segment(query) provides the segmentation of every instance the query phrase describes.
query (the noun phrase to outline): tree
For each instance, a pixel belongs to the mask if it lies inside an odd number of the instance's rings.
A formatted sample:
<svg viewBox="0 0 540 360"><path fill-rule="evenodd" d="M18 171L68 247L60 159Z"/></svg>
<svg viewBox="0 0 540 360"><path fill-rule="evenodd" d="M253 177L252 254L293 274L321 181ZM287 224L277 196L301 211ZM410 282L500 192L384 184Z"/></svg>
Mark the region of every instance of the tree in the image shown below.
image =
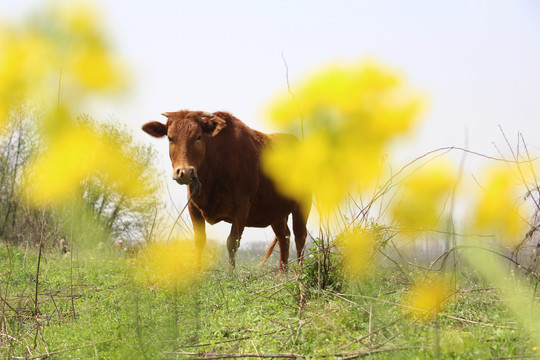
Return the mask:
<svg viewBox="0 0 540 360"><path fill-rule="evenodd" d="M6 124L0 139L0 237L12 242L19 243L23 242L34 243L38 241L43 229L51 224L51 212L44 213L29 208L22 199L20 186L23 170L38 146L39 138L37 134L36 120L39 116L37 111L26 104L11 110L10 121Z"/></svg>
<svg viewBox="0 0 540 360"><path fill-rule="evenodd" d="M122 151L125 157L131 161L128 165L132 170L130 174L136 174L137 178L133 180L143 185L144 191L138 196L128 196L113 182L108 180L106 174L99 173L85 180L82 188L84 201L96 219L111 235L116 240L122 239L134 242L149 241L152 237L156 227L160 221L161 205L156 195L159 190L159 177L161 173L156 169L157 153L150 145L143 145L135 142L132 135L125 126L120 124L116 120L104 123L98 123L86 116L81 118L81 121L95 128L100 136L114 138L116 142L122 144Z"/></svg>

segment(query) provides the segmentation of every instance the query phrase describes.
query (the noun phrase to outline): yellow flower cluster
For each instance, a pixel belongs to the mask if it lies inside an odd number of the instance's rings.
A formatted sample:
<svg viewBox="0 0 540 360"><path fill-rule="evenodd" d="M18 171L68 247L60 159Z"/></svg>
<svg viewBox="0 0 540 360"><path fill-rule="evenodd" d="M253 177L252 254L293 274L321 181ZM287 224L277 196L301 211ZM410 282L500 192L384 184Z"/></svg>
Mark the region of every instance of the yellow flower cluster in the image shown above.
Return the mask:
<svg viewBox="0 0 540 360"><path fill-rule="evenodd" d="M407 232L412 231L413 233L422 230L435 229L439 223L452 190L456 183L457 179L457 175L451 162L441 159L436 159L431 161L415 171L411 176L404 181L402 193L398 201L394 202L391 213L393 221L397 223L401 230Z"/></svg>
<svg viewBox="0 0 540 360"><path fill-rule="evenodd" d="M127 156L118 142L112 138L108 138L97 133L93 127L82 125L74 125L60 132L50 144L48 148L44 149L30 164L25 170L25 182L29 201L34 205L50 204L54 205L72 199L85 179L96 175L100 180L115 186L120 193L132 196L142 195L145 189L143 184L136 182L139 178L136 169L127 165L132 161Z"/></svg>
<svg viewBox="0 0 540 360"><path fill-rule="evenodd" d="M91 7L87 4L75 2L64 7L52 9L51 17L59 19L56 23L57 31L63 34L69 34L67 42L76 41L66 48L63 66L73 85L88 91L116 91L125 86L126 81L124 64L114 57L108 49L105 36L99 27L101 19L95 8Z"/></svg>
<svg viewBox="0 0 540 360"><path fill-rule="evenodd" d="M489 168L484 173L484 179L479 180L480 189L476 192L477 196L475 205L472 209L472 224L473 231L485 236L495 236L504 243L508 245L515 245L523 238L528 226L528 219L532 218L524 206L520 206L521 200L525 193L524 181L526 183L528 179L524 178L522 173L517 169L515 164L500 164Z"/></svg>
<svg viewBox="0 0 540 360"><path fill-rule="evenodd" d="M134 263L133 274L133 279L140 285L153 287L164 288L170 287L180 289L184 289L192 285L196 282L202 266L210 264L209 263L197 264L196 257L196 252L193 246L192 242L179 240L168 242L156 242L149 245L143 250L139 254Z"/></svg>
<svg viewBox="0 0 540 360"><path fill-rule="evenodd" d="M452 294L452 288L446 281L440 278L432 280L424 280L417 283L412 286L405 298L405 305L410 309L410 314L425 322L432 320L441 312L448 301L449 301Z"/></svg>
<svg viewBox="0 0 540 360"><path fill-rule="evenodd" d="M348 233L344 234L343 241L344 239L343 249L345 266L349 274L356 277L366 274L372 262L372 257L374 253L375 240L373 232L358 228Z"/></svg>
<svg viewBox="0 0 540 360"><path fill-rule="evenodd" d="M310 198L314 192L321 210L326 213L338 206L348 192L358 191L373 183L381 173L382 162L389 141L409 131L416 122L422 107L422 100L420 96L406 88L400 76L375 62L365 62L355 64L330 66L311 75L294 90L295 98L287 94L278 97L270 106L268 113L273 124L288 132L304 138L302 142L286 141L267 150L263 155L263 169L271 175L284 193L302 199Z"/></svg>
<svg viewBox="0 0 540 360"><path fill-rule="evenodd" d="M27 23L17 26L5 23L0 29L0 134L10 118L12 109L22 103L30 102L41 109L43 116L39 125L43 135L41 149L25 172L28 197L33 205L53 204L69 199L80 186L81 182L89 176L98 173L107 181L118 186L129 195L135 195L142 190L128 179L134 178L129 159L122 153L122 145L111 138L104 138L89 126L80 125L75 119L79 106L91 96L102 93L109 93L123 89L127 82L125 67L111 52L102 28L102 21L95 9L82 2L69 2L59 6L51 6L30 19Z"/></svg>
<svg viewBox="0 0 540 360"><path fill-rule="evenodd" d="M30 99L43 102L45 107L54 108L57 104L58 88L61 81L61 94L66 103L77 103L92 92L115 91L121 89L126 83L125 67L110 51L104 35L100 30L101 20L94 8L79 2L70 2L61 7L53 6L35 17L22 27L4 23L0 28L0 128L7 122L11 109L16 104Z"/></svg>

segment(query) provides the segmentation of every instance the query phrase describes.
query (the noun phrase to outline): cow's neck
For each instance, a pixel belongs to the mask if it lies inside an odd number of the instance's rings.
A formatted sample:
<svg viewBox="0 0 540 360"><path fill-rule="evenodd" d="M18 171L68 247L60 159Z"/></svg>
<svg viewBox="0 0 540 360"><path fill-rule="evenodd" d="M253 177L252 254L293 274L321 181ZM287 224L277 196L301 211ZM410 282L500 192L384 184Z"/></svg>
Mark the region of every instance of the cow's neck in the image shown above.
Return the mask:
<svg viewBox="0 0 540 360"><path fill-rule="evenodd" d="M212 189L220 174L216 174L216 169L214 169L212 163L216 160L212 158L211 154L207 151L206 157L201 165L197 170L199 184L197 185L193 183L189 185L189 191L192 196L192 200L200 207L204 207L213 196Z"/></svg>

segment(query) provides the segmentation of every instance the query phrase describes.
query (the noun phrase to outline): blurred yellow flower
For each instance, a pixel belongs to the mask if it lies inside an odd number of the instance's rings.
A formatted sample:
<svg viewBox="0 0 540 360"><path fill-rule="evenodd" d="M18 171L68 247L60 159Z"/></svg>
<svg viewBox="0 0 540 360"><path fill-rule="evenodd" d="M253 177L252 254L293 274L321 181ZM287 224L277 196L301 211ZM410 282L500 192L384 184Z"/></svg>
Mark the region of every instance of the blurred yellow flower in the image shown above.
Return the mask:
<svg viewBox="0 0 540 360"><path fill-rule="evenodd" d="M442 310L452 295L452 289L446 281L442 279L434 279L432 280L424 280L417 283L412 286L405 298L405 304L409 309L411 315L416 317L420 320L426 322L433 320Z"/></svg>
<svg viewBox="0 0 540 360"><path fill-rule="evenodd" d="M125 66L119 62L109 48L100 16L91 3L74 1L60 5L55 4L36 15L27 25L19 26L4 23L0 28L0 131L4 128L12 109L19 104L30 101L42 106L43 120L39 127L43 136L40 151L25 170L25 180L29 200L33 205L56 204L71 199L79 189L82 181L91 176L96 176L114 186L128 196L138 196L142 191L143 184L136 184L136 172L120 143L114 139L100 134L90 126L83 126L77 122L74 109L91 96L103 92L118 91L126 85Z"/></svg>
<svg viewBox="0 0 540 360"><path fill-rule="evenodd" d="M99 135L91 126L77 125L63 130L51 138L50 144L37 155L26 169L24 175L28 199L35 206L50 204L54 205L72 199L80 189L83 181L92 176L97 176L111 185L116 186L119 191L129 197L135 197L141 195L144 191L144 185L137 182L138 177L133 168L129 166L130 161L122 150L122 146L113 139Z"/></svg>
<svg viewBox="0 0 540 360"><path fill-rule="evenodd" d="M322 130L330 131L335 134L344 134L350 131L356 131L357 139L372 142L383 142L395 135L409 130L418 119L418 114L422 107L422 99L418 94L406 88L400 75L373 61L348 64L339 64L331 65L313 73L300 83L294 92L295 100L287 93L279 95L270 105L268 114L273 124L296 134L300 135L300 117L304 116L304 129L306 133Z"/></svg>
<svg viewBox="0 0 540 360"><path fill-rule="evenodd" d="M56 107L58 102L58 86L61 78L61 92L63 101L72 107L97 92L121 90L127 83L126 66L117 59L107 45L105 33L101 31L102 22L94 8L88 3L75 1L52 6L48 10L40 12L25 25L18 26L5 22L0 27L0 131L7 121L11 109L22 102L30 100L38 103L49 109Z"/></svg>
<svg viewBox="0 0 540 360"><path fill-rule="evenodd" d="M299 136L304 133L304 142L286 142L270 147L263 154L262 161L264 170L275 179L280 189L288 195L305 198L306 194L315 193L321 212L328 212L337 207L348 193L359 191L372 184L380 176L386 145L394 138L411 130L417 121L422 105L421 97L405 87L399 75L374 62L345 65L332 65L310 76L297 87L294 100L287 94L281 95L269 106L268 114L272 122L284 131Z"/></svg>
<svg viewBox="0 0 540 360"><path fill-rule="evenodd" d="M100 151L104 150L99 145L99 141L89 129L73 129L63 136L58 137L50 147L41 153L26 170L25 180L29 191L28 198L36 205L47 203L54 203L71 198L77 190L81 180L87 177L98 166Z"/></svg>
<svg viewBox="0 0 540 360"><path fill-rule="evenodd" d="M31 96L39 96L44 84L45 80L48 80L48 73L50 73L55 54L53 49L49 40L32 31L24 31L16 30L5 26L0 28L0 130L7 121L9 116L9 112L14 105L21 102L23 97Z"/></svg>
<svg viewBox="0 0 540 360"><path fill-rule="evenodd" d="M141 285L146 286L165 288L177 288L184 289L194 284L198 278L198 275L201 269L196 263L196 257L194 248L192 242L178 240L169 242L156 242L149 245L143 250L139 254L133 266L133 276L135 281Z"/></svg>
<svg viewBox="0 0 540 360"><path fill-rule="evenodd" d="M523 238L528 226L527 220L530 216L521 200L527 191L523 179L514 166L510 164L500 164L484 170L483 178L479 184L480 187L476 201L472 209L472 223L473 231L485 235L495 236L500 240L508 245L514 245Z"/></svg>
<svg viewBox="0 0 540 360"><path fill-rule="evenodd" d="M103 37L99 30L98 24L102 18L96 8L88 1L71 1L60 4L61 6L53 3L49 10L49 16L56 18L61 25L60 26L70 33L79 34L83 34L86 41L89 41Z"/></svg>
<svg viewBox="0 0 540 360"><path fill-rule="evenodd" d="M362 276L366 274L371 264L374 251L375 241L374 234L370 231L357 228L343 235L343 248L345 268L350 275L355 276Z"/></svg>
<svg viewBox="0 0 540 360"><path fill-rule="evenodd" d="M402 230L411 231L418 231L436 228L444 211L446 203L457 180L457 174L452 163L444 159L438 158L431 161L415 171L411 176L404 181L403 189L400 199L396 201L391 210L392 216Z"/></svg>
<svg viewBox="0 0 540 360"><path fill-rule="evenodd" d="M87 2L74 1L61 6L52 6L49 12L49 17L57 20L53 27L57 35L59 51L63 54L61 63L64 81L64 86L69 87L79 96L89 92L104 92L121 90L126 84L127 80L125 68L109 49L102 22L102 17L97 10Z"/></svg>
<svg viewBox="0 0 540 360"><path fill-rule="evenodd" d="M115 60L108 55L103 49L97 48L91 48L79 52L75 54L69 68L72 72L73 77L84 89L107 90L117 90L123 87L125 80L118 72L120 66L114 62Z"/></svg>
<svg viewBox="0 0 540 360"><path fill-rule="evenodd" d="M263 169L272 175L280 189L286 194L301 200L305 200L307 204L311 205L311 195L313 191L317 192L321 187L325 186L331 181L339 182L339 174L335 174L331 162L331 145L323 134L310 134L303 143L291 137L277 138L274 146L263 153L262 162ZM341 186L331 186L322 195L321 201L323 206L329 204L334 206L335 198L339 199L343 191ZM284 171L274 171L280 168ZM329 199L324 198L325 194Z"/></svg>

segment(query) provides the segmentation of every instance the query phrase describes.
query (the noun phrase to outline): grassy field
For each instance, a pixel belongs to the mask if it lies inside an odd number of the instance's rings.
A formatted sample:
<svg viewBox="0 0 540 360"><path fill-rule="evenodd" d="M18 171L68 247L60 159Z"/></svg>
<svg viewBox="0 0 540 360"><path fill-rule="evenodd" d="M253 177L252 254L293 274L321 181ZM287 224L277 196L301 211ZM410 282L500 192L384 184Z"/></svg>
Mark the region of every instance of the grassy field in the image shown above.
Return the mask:
<svg viewBox="0 0 540 360"><path fill-rule="evenodd" d="M412 267L380 267L361 279L346 281L336 276L333 287L318 289L313 257L297 279L293 270L284 276L278 276L273 264L262 269L256 267L256 261L241 260L235 272L226 271L226 261L220 261L199 276L196 283L188 288L170 289L140 286L131 281L132 261L127 255L110 251L81 253L65 256L49 251L43 252L37 279L38 250L10 247L3 244L0 252L0 358L5 359L111 359L173 359L272 358L350 359L359 357L389 359L423 359L442 358L459 359L522 358L535 357L538 351L529 341L527 334L506 309L494 290L486 286L473 273L464 270L452 280L456 290L454 297L436 320L425 322L410 316L403 300L413 280L424 273Z"/></svg>

